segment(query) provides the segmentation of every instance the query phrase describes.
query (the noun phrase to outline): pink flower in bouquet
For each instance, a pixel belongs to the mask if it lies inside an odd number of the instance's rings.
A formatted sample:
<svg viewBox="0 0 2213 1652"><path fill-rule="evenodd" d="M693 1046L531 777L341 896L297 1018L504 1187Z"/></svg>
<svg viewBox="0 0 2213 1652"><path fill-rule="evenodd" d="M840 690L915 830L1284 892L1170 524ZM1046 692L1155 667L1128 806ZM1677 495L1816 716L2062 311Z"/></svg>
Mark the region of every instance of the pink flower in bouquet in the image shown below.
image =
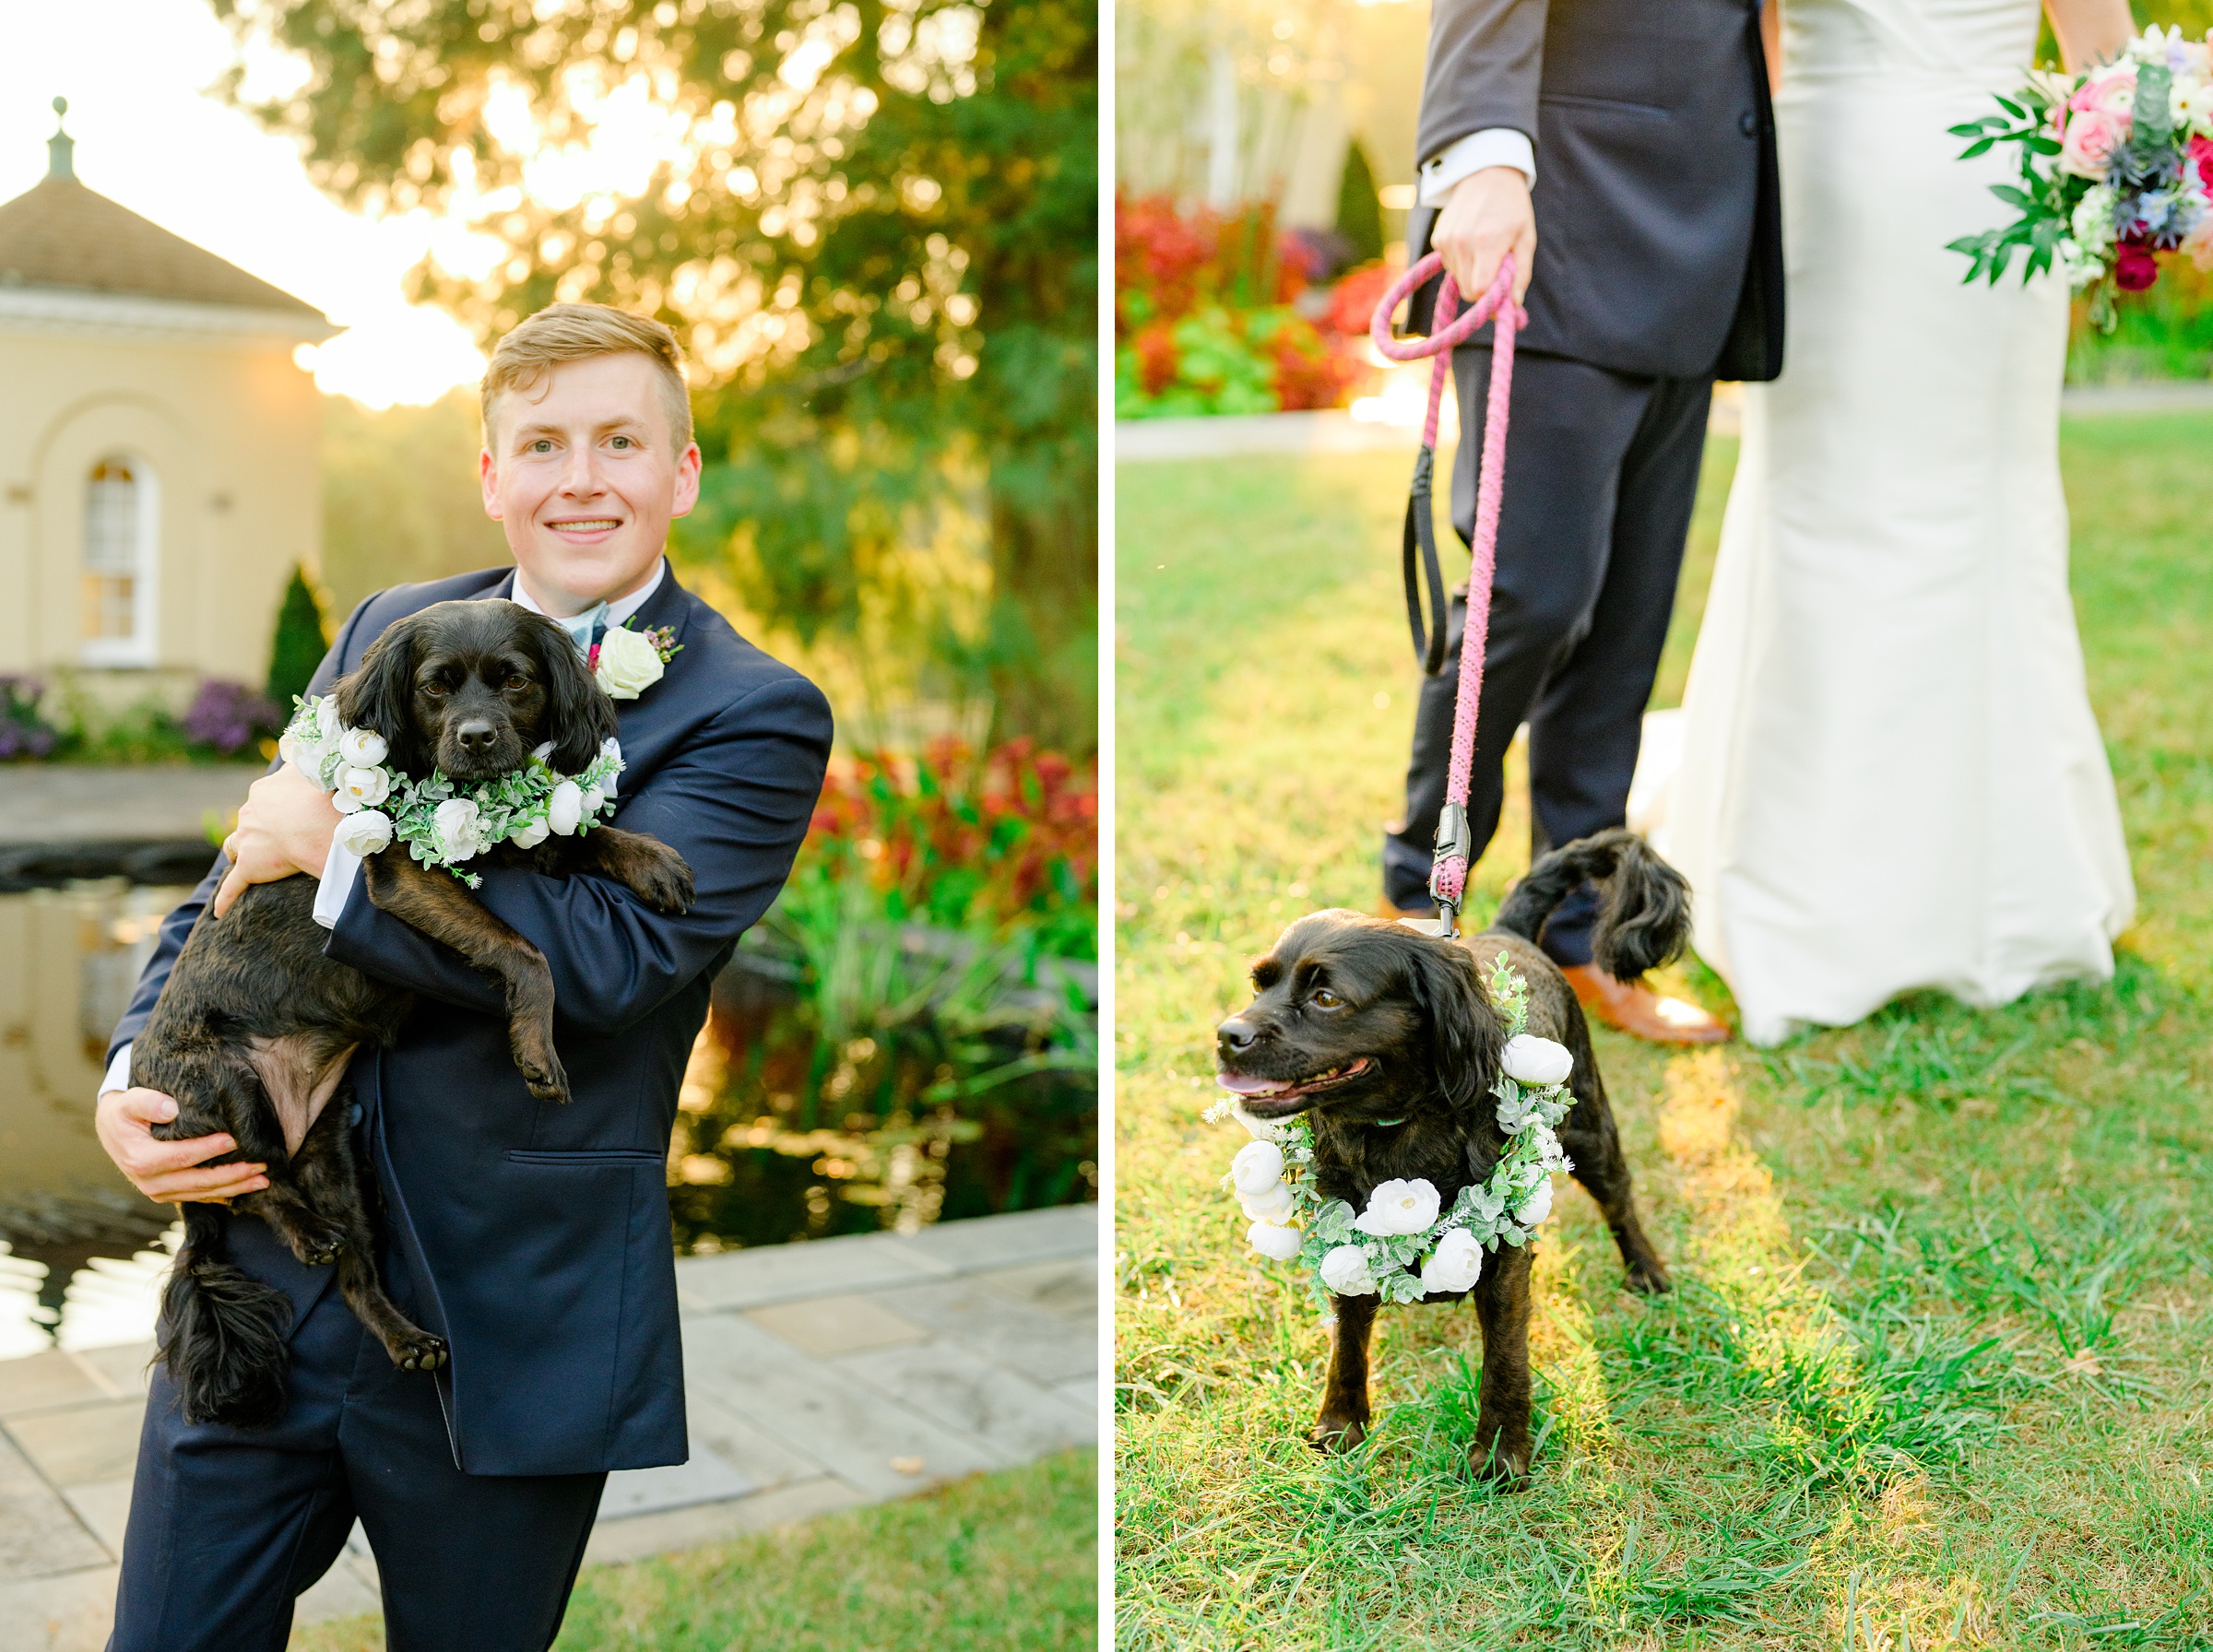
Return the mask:
<svg viewBox="0 0 2213 1652"><path fill-rule="evenodd" d="M2201 182L2209 193L2213 193L2213 139L2203 136L2193 136L2188 142L2186 152L2189 161L2195 164Z"/></svg>
<svg viewBox="0 0 2213 1652"><path fill-rule="evenodd" d="M2116 248L2114 258L2114 276L2117 286L2124 291L2136 292L2148 289L2156 283L2158 273L2157 260L2151 250L2140 242L2124 242Z"/></svg>
<svg viewBox="0 0 2213 1652"><path fill-rule="evenodd" d="M2126 122L2132 122L2136 88L2136 66L2132 63L2124 63L2100 72L2088 80L2068 99L2068 109L2078 112L2101 112L2120 116Z"/></svg>
<svg viewBox="0 0 2213 1652"><path fill-rule="evenodd" d="M2102 182L2109 171L2114 151L2127 143L2131 124L2127 118L2094 108L2073 112L2066 125L2057 163L2059 171Z"/></svg>

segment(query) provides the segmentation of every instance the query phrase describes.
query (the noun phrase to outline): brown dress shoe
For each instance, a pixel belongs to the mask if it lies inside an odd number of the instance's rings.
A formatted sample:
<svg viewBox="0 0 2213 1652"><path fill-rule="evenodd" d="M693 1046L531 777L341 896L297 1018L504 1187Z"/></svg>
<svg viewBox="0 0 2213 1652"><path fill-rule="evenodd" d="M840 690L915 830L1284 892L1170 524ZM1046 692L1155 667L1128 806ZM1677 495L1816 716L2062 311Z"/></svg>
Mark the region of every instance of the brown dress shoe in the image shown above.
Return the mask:
<svg viewBox="0 0 2213 1652"><path fill-rule="evenodd" d="M1622 982L1598 969L1593 963L1566 968L1563 972L1585 1011L1607 1025L1650 1042L1675 1044L1706 1044L1725 1042L1732 1036L1728 1026L1704 1009L1679 999L1657 996L1640 981Z"/></svg>

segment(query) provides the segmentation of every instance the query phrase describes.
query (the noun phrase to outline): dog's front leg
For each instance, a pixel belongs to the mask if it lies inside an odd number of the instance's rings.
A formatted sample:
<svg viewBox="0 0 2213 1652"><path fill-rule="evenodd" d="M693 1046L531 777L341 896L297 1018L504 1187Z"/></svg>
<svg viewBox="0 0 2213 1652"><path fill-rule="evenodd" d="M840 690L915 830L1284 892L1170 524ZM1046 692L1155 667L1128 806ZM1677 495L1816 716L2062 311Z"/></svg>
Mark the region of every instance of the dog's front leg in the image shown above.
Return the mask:
<svg viewBox="0 0 2213 1652"><path fill-rule="evenodd" d="M538 949L483 906L465 885L446 872L421 867L397 843L364 860L370 899L380 909L459 952L471 965L502 984L509 1018L511 1055L533 1096L566 1103L571 1095L553 1039L554 988L550 966Z"/></svg>
<svg viewBox="0 0 2213 1652"><path fill-rule="evenodd" d="M690 867L675 850L650 836L604 825L594 829L566 849L571 870L597 873L622 883L657 911L673 916L687 912L692 903L695 884Z"/></svg>
<svg viewBox="0 0 2213 1652"><path fill-rule="evenodd" d="M1484 1351L1475 1439L1470 1448L1470 1463L1478 1475L1514 1487L1526 1480L1530 1461L1532 1383L1528 1344L1532 1251L1501 1245L1473 1292L1483 1336Z"/></svg>
<svg viewBox="0 0 2213 1652"><path fill-rule="evenodd" d="M1371 1295L1333 1297L1334 1324L1331 1352L1321 1409L1308 1439L1317 1449L1345 1452L1358 1446L1365 1437L1369 1419L1369 1342L1379 1299Z"/></svg>

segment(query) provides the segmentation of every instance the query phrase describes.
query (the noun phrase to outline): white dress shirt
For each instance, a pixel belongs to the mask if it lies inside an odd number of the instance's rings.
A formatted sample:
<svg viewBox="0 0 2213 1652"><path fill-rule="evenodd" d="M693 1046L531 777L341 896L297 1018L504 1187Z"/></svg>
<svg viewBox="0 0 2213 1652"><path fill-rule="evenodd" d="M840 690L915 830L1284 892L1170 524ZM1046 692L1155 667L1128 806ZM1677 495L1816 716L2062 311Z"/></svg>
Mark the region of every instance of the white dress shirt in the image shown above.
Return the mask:
<svg viewBox="0 0 2213 1652"><path fill-rule="evenodd" d="M333 840L322 874L313 911L314 920L326 929L334 928L352 891L361 863L361 858ZM667 561L663 557L646 583L636 591L568 620L556 620L574 634L579 622L588 621L584 635L588 638L590 628L602 621L610 628L620 625L640 610L667 577ZM130 1044L119 1047L101 1082L101 1092L129 1088ZM513 582L509 599L529 611L543 615L547 612L531 596L518 576Z"/></svg>
<svg viewBox="0 0 2213 1652"><path fill-rule="evenodd" d="M1440 208L1459 182L1479 171L1497 166L1510 166L1521 171L1533 190L1536 179L1533 146L1529 136L1516 128L1497 127L1477 131L1455 142L1420 168L1418 205Z"/></svg>

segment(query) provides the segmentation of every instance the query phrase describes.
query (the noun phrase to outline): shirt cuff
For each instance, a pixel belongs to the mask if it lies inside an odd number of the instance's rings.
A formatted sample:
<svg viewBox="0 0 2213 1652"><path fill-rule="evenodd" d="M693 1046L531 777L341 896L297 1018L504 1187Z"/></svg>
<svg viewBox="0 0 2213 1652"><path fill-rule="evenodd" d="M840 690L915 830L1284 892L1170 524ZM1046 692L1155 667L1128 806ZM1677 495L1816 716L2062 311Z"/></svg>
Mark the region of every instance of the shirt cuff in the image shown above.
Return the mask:
<svg viewBox="0 0 2213 1652"><path fill-rule="evenodd" d="M1420 206L1442 206L1458 183L1477 171L1496 166L1510 166L1521 171L1533 190L1536 180L1533 147L1528 135L1513 127L1495 127L1479 131L1460 139L1421 167L1418 199Z"/></svg>
<svg viewBox="0 0 2213 1652"><path fill-rule="evenodd" d="M320 879L312 914L317 924L327 930L335 928L351 892L361 864L361 857L344 847L334 838Z"/></svg>
<svg viewBox="0 0 2213 1652"><path fill-rule="evenodd" d="M101 1082L100 1094L130 1088L130 1068L132 1044L126 1043L120 1046L109 1066Z"/></svg>

